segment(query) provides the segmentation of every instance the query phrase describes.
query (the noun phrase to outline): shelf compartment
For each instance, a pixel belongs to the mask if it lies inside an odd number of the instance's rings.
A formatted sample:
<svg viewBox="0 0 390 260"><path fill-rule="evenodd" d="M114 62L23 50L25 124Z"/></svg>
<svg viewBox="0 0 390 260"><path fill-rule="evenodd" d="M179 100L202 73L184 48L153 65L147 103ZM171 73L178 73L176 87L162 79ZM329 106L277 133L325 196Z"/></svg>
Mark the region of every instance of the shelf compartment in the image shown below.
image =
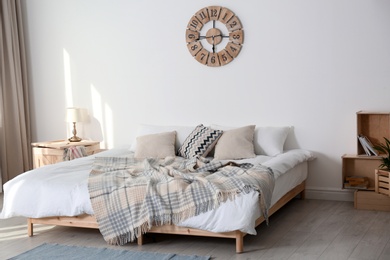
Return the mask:
<svg viewBox="0 0 390 260"><path fill-rule="evenodd" d="M359 111L357 114L357 136L356 136L357 142L357 151L359 155L366 154L357 137L358 135L364 135L375 145L383 142L383 137L390 138L390 112L378 112Z"/></svg>
<svg viewBox="0 0 390 260"><path fill-rule="evenodd" d="M374 190L375 186L375 177L374 175L375 171L381 163L381 156L366 156L350 155L346 154L342 156L342 172L343 184L347 178L345 177L358 176L363 177L367 177L369 181L369 189Z"/></svg>

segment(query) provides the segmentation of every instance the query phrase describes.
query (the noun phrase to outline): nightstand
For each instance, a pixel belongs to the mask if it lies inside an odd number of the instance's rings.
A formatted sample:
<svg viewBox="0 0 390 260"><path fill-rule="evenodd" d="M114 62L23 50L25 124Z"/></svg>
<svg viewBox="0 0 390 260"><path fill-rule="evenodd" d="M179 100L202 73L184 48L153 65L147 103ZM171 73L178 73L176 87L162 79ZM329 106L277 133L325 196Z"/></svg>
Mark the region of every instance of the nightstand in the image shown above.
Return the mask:
<svg viewBox="0 0 390 260"><path fill-rule="evenodd" d="M86 151L87 155L91 155L101 151L100 146L100 142L96 141L83 140L79 142L70 142L66 140L60 140L56 141L52 141L32 143L33 163L33 169L38 168L45 165L57 163L63 161L64 153L65 149L74 146L84 146Z"/></svg>

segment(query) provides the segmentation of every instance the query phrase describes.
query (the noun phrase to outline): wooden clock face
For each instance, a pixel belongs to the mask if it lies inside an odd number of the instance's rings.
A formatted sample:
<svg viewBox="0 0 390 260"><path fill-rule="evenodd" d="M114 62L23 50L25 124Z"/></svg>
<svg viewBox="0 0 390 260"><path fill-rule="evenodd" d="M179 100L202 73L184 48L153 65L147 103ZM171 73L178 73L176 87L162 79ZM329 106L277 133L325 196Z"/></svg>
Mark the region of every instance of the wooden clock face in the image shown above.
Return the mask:
<svg viewBox="0 0 390 260"><path fill-rule="evenodd" d="M209 6L198 11L190 20L187 26L186 35L186 39L188 50L195 59L202 64L213 67L223 66L231 62L235 58L237 57L242 47L244 39L244 32L241 24L237 16L227 8L219 6Z"/></svg>

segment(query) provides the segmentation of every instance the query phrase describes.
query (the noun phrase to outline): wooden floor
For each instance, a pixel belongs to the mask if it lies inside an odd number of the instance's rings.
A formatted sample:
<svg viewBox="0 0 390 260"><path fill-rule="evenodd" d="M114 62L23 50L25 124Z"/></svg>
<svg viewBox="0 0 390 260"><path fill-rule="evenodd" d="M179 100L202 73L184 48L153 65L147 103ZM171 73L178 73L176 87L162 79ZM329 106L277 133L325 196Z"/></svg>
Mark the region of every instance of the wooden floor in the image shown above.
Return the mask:
<svg viewBox="0 0 390 260"><path fill-rule="evenodd" d="M135 243L130 243L124 246L108 246L103 239L98 230L37 225L35 229L35 236L30 238L26 235L27 229L25 218L16 218L0 220L0 259L7 259L44 243L52 243L120 249L185 254L209 255L216 259L329 259L333 260L342 259L390 259L390 212L355 210L352 202L346 202L315 200L302 200L294 199L270 218L269 226L262 224L258 227L256 236L248 235L244 238L244 254L235 254L235 241L230 239L159 235L149 236L147 244L139 246ZM2 194L0 194L0 207L2 207Z"/></svg>

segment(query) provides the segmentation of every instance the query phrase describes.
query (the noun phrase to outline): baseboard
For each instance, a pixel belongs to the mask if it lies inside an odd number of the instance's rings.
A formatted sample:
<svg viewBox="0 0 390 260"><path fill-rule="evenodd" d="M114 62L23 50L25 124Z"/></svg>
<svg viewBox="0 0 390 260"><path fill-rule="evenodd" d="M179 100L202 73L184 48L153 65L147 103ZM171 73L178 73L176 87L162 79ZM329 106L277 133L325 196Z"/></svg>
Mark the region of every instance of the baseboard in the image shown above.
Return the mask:
<svg viewBox="0 0 390 260"><path fill-rule="evenodd" d="M306 186L305 191L305 198L310 199L326 200L343 201L354 201L354 195L353 190L341 189L337 189L318 187L310 187Z"/></svg>

